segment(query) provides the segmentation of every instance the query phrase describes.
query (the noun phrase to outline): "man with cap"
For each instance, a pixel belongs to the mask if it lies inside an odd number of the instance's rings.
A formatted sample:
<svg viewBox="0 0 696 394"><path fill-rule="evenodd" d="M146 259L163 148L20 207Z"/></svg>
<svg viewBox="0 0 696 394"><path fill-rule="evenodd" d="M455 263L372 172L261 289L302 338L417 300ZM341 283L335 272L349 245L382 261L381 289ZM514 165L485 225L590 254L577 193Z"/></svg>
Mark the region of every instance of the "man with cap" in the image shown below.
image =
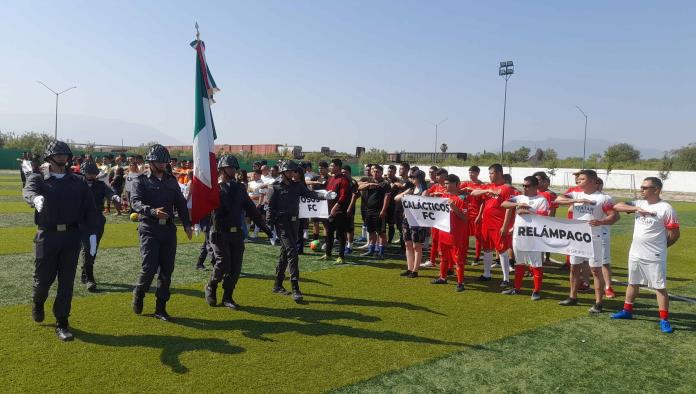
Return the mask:
<svg viewBox="0 0 696 394"><path fill-rule="evenodd" d="M166 322L171 319L166 310L166 304L170 297L171 276L173 272L177 245L176 228L173 219L176 210L189 239L193 236L186 201L174 176L166 171L170 158L168 150L163 145L155 144L150 147L145 159L149 162L150 172L139 176L134 182L131 197L132 209L139 214L139 222L138 230L142 260L142 267L136 282L133 294L133 311L137 314L142 314L144 295L148 292L155 275L158 274L156 297L155 317Z"/></svg>
<svg viewBox="0 0 696 394"><path fill-rule="evenodd" d="M204 287L206 302L211 306L217 306L217 286L221 281L223 289L222 305L231 309L238 309L239 305L232 298L233 291L240 276L244 250L244 236L242 230L243 210L270 238L272 234L271 229L266 226L262 217L251 199L246 192L245 187L236 181L236 171L240 168L235 155L224 155L219 159L218 170L221 178L220 187L220 206L214 210L210 216L209 240L213 251L215 263L210 280Z"/></svg>
<svg viewBox="0 0 696 394"><path fill-rule="evenodd" d="M107 199L117 204L121 204L121 200L119 196L115 194L113 190L103 182L97 180L99 170L94 162L90 160L82 163L80 170L87 184L97 210L97 216L99 219L95 230L96 234L97 248L103 235L106 219L102 213L104 208L104 200ZM96 256L89 253L90 249L89 232L83 232L82 237L82 256L83 264L81 270L81 281L90 292L96 291L97 286L94 276L94 264Z"/></svg>
<svg viewBox="0 0 696 394"><path fill-rule="evenodd" d="M267 212L267 224L271 227L275 226L281 245L280 257L276 270L276 279L273 292L278 294L287 295L291 294L296 302L302 301L302 294L299 287L299 271L297 245L297 240L299 233L299 204L301 196L316 199L323 198L317 193L309 190L303 182L298 182L301 173L299 165L293 161L287 161L280 167L282 179L273 184L269 199L269 204ZM288 292L283 286L286 268L289 268L292 293Z"/></svg>
<svg viewBox="0 0 696 394"><path fill-rule="evenodd" d="M41 322L45 319L44 306L50 288L54 281L58 280L57 292L53 310L57 322L56 333L60 340L67 341L74 339L69 327L68 318L70 313L74 282L81 245L81 233L88 235L91 256L96 255L97 239L95 232L98 220L94 202L87 185L77 176L67 171L66 165L72 157L72 152L65 142L54 140L47 145L44 156L48 166L43 174L30 174L23 191L23 199L35 209L34 221L38 228L35 238L35 261L33 293L32 318L37 322Z"/></svg>

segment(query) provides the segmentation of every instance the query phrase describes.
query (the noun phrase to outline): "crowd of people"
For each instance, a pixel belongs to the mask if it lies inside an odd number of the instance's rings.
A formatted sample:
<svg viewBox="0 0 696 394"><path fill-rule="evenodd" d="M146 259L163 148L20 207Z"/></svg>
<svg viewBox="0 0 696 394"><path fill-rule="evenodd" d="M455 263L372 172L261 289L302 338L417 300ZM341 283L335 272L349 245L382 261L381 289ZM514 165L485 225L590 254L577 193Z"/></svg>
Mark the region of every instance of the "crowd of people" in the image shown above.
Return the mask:
<svg viewBox="0 0 696 394"><path fill-rule="evenodd" d="M176 223L180 223L189 239L196 230L205 234L196 268L204 270L207 257L213 258L210 278L204 286L205 300L211 306L218 306L217 287L222 286L221 306L238 310L233 294L240 275L246 241L257 239L259 231L265 233L272 245L281 244L272 292L301 301L299 259L308 243L321 252L321 260L333 260L340 265L354 252L365 258L382 259L386 256L406 259L406 269L399 274L408 279L417 279L422 268L438 268L439 274L431 284L446 285L452 276L456 281L455 291L464 292L465 266L483 264L483 273L476 280L491 281L494 268L501 268L501 292L506 295L520 295L525 276L533 277L532 300L541 300L544 266L553 263L548 253L517 250L515 224L522 215L554 216L559 206L566 205L571 219L589 222L592 229L593 258L568 257L561 267L569 271L569 296L559 304L568 307L578 304L577 292L590 291L589 281L593 279L595 300L588 312L594 314L603 312L603 299L617 296L611 286L610 226L619 220L618 212L635 213L635 229L629 257L629 284L623 309L611 317L619 319L632 318L632 305L641 285L656 289L662 332L671 332L666 289L666 249L679 239L679 225L675 210L659 197L663 185L658 178L646 178L641 186L641 200L618 204L602 190L601 180L593 170L578 170L575 185L559 195L549 190L550 179L543 171L526 176L519 191L499 163L488 167L488 183L480 179L480 167L470 167L467 181L434 165L425 171L405 163L393 165L368 164L358 177L339 159L317 163L317 172L309 162L280 161L276 164L258 160L248 174L233 155L224 155L218 159L220 206L194 226L189 217L193 163L174 159L163 145L152 145L145 156L73 157L68 144L52 140L43 155L44 165L25 154L22 165L25 201L35 208L36 240L32 317L37 323L45 320L44 305L50 287L57 278L58 290L53 310L57 323L56 332L60 340L72 340L68 319L79 254L83 261L81 277L88 290L95 291L94 262L111 204L118 215L125 209L139 222L138 230L142 262L133 293L132 309L137 315L143 312L145 296L157 274L155 317L165 321L171 319L166 309L176 253ZM409 196L446 198L450 208L450 230L412 226L406 218L402 201ZM300 197L328 200L328 218L299 218ZM473 259L468 260L470 238L473 242ZM357 206L363 226L356 227ZM291 291L283 286L288 271ZM324 243L319 241L322 228Z"/></svg>

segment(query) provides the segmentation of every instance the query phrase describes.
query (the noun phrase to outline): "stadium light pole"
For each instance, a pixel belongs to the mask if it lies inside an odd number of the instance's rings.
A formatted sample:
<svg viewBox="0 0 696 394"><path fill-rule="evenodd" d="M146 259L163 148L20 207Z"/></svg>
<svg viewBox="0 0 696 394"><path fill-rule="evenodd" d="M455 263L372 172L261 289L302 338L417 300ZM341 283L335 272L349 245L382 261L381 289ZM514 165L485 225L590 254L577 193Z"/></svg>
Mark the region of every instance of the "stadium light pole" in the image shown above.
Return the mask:
<svg viewBox="0 0 696 394"><path fill-rule="evenodd" d="M584 111L577 105L576 106L576 107L581 113L585 118L584 137L583 152L582 169L585 169L586 157L586 151L587 133L588 115L586 115Z"/></svg>
<svg viewBox="0 0 696 394"><path fill-rule="evenodd" d="M501 61L499 64L499 76L503 77L505 80L504 109L503 114L502 137L501 146L501 165L504 158L504 149L505 131L506 109L507 93L508 79L512 76L514 72L514 68L513 61Z"/></svg>
<svg viewBox="0 0 696 394"><path fill-rule="evenodd" d="M437 123L434 123L426 121L428 123L434 126L435 130L435 149L434 151L437 155L438 147L438 127L444 123L449 119L447 117Z"/></svg>
<svg viewBox="0 0 696 394"><path fill-rule="evenodd" d="M41 81L36 81L50 91L55 95L55 122L54 135L54 139L57 139L57 134L58 112L58 100L60 95L67 92L68 91L73 89L77 86L73 86L64 90L60 92L56 92Z"/></svg>

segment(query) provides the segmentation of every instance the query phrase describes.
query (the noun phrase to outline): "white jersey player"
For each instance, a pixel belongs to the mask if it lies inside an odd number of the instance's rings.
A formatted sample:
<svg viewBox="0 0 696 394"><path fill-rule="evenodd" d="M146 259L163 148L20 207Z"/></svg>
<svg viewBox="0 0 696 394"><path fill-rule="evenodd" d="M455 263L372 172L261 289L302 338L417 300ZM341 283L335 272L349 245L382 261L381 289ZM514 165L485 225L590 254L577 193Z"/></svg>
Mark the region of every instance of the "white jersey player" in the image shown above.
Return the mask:
<svg viewBox="0 0 696 394"><path fill-rule="evenodd" d="M555 200L558 205L571 205L574 220L588 221L592 228L592 235L593 257L589 259L589 266L593 276L595 293L595 304L590 308L589 313L601 313L603 308L602 301L607 287L603 272L603 265L608 263L604 250L606 246L601 235L605 232L603 226L611 225L617 221L619 217L613 209L614 203L610 196L598 190L599 189L597 173L592 170L581 170L577 176L577 186L582 190L568 192ZM587 264L582 257L571 256L570 261L571 265L570 282L570 296L559 304L564 306L577 305L577 290L580 283L580 267Z"/></svg>
<svg viewBox="0 0 696 394"><path fill-rule="evenodd" d="M518 294L520 291L523 279L528 267L531 267L534 282L534 286L531 299L536 301L541 298L540 294L543 276L542 263L543 260L541 251L522 251L517 248L517 236L519 226L525 226L526 220L521 216L534 215L539 215L548 216L549 212L549 205L547 200L544 196L537 194L539 181L535 176L529 176L524 178L523 184L524 194L511 197L506 201L501 203L501 207L507 209L516 208L515 224L513 227L513 248L518 264L515 265L515 269L514 288L502 291L503 294L511 295Z"/></svg>
<svg viewBox="0 0 696 394"><path fill-rule="evenodd" d="M633 238L629 253L628 270L628 286L623 310L611 316L615 319L631 319L633 314L633 303L639 292L639 285L645 285L655 290L658 304L661 331L670 334L673 330L668 319L669 300L666 285L667 248L675 243L680 236L678 216L670 204L660 199L662 183L659 178L647 177L641 186L641 194L644 199L627 203L620 203L615 206L616 211L620 212L635 213L635 220Z"/></svg>

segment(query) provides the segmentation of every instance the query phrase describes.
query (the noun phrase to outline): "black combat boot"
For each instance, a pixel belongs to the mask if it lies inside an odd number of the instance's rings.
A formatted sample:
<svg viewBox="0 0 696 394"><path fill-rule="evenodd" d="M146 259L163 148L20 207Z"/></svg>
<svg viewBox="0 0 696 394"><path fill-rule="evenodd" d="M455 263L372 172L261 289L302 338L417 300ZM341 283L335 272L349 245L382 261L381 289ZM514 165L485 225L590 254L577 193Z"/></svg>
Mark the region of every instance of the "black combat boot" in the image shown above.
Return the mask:
<svg viewBox="0 0 696 394"><path fill-rule="evenodd" d="M83 273L85 276L85 281L83 282L85 285L87 290L91 292L95 292L97 288L96 280L95 280L93 271L93 265L89 265L84 267L84 269Z"/></svg>
<svg viewBox="0 0 696 394"><path fill-rule="evenodd" d="M292 289L292 297L294 301L299 303L303 300L303 296L300 290L298 281L291 281Z"/></svg>
<svg viewBox="0 0 696 394"><path fill-rule="evenodd" d="M205 298L209 306L216 306L217 304L216 292L217 290L217 282L211 281L204 286Z"/></svg>
<svg viewBox="0 0 696 394"><path fill-rule="evenodd" d="M45 318L44 305L43 303L38 303L34 302L32 306L32 317L35 322L39 323L43 322L44 318Z"/></svg>
<svg viewBox="0 0 696 394"><path fill-rule="evenodd" d="M161 299L157 299L156 301L156 305L154 317L163 321L169 321L171 320L171 316L167 313L166 308L166 301L165 301Z"/></svg>
<svg viewBox="0 0 696 394"><path fill-rule="evenodd" d="M291 293L289 292L284 288L282 283L283 281L277 278L276 278L274 286L272 290L273 292L274 293L282 295L290 295Z"/></svg>
<svg viewBox="0 0 696 394"><path fill-rule="evenodd" d="M133 293L133 299L132 304L133 312L136 314L141 314L143 310L143 307L144 293L140 292L136 289Z"/></svg>
<svg viewBox="0 0 696 394"><path fill-rule="evenodd" d="M222 304L226 307L234 310L238 310L241 306L235 302L232 297L232 295L233 291L231 290L225 289L223 293Z"/></svg>

